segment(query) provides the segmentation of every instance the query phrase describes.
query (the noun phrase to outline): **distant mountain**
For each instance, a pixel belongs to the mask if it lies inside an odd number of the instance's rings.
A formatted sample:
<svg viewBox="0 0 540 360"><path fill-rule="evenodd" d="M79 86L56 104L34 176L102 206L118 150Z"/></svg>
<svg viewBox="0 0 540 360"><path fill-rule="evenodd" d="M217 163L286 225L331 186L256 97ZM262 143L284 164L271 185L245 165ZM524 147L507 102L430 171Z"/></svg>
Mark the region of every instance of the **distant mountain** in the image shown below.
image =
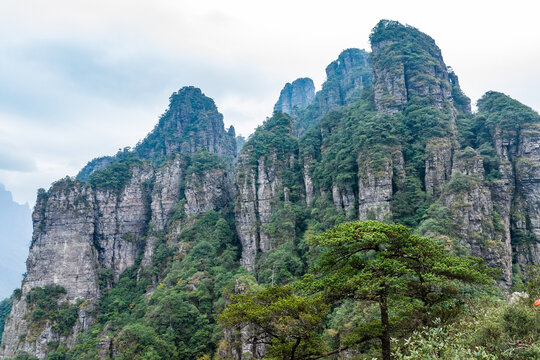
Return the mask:
<svg viewBox="0 0 540 360"><path fill-rule="evenodd" d="M28 246L31 240L32 232L31 210L28 204L21 205L13 201L11 192L5 189L4 185L0 184L0 299L9 297L14 289L20 286L21 276L25 271L25 261L28 254Z"/></svg>

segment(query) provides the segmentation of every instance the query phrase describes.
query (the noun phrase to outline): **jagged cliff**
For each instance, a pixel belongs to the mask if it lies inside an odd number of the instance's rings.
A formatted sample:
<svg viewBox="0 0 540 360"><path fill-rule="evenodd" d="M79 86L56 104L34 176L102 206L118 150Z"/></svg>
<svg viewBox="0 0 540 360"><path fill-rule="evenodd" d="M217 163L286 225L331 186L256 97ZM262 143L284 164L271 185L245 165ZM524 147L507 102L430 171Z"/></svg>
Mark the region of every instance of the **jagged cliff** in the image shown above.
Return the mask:
<svg viewBox="0 0 540 360"><path fill-rule="evenodd" d="M23 350L42 359L60 343L72 348L73 354L110 359L122 354L159 352L160 358L194 358L211 353L238 358L262 356L263 347L250 342L247 329L225 329L224 337L213 319L229 295L262 285L283 284L303 274L311 261L305 238L346 220L367 219L396 222L414 228L417 233L437 238L453 252L483 257L489 266L501 269L500 284L506 289L526 275L527 265L540 265L540 117L536 112L501 93L489 92L479 100L477 114L470 112L470 100L461 92L457 75L447 67L434 40L414 28L391 21L381 21L371 32L372 53L349 48L326 68L327 80L315 95L312 80L303 78L284 86L272 116L250 136L237 157L234 129L225 130L214 103L197 88L187 87L172 95L170 106L150 135L133 149L90 162L75 179L65 178L39 194L33 217L34 235L27 264L28 275L15 299L3 338L0 355L7 358ZM67 318L55 316L33 299L40 295L73 316ZM136 317L136 327L126 319Z"/></svg>
<svg viewBox="0 0 540 360"><path fill-rule="evenodd" d="M295 120L296 133L301 136L306 130L315 126L322 116L334 109L353 103L359 99L363 89L370 86L372 82L372 74L369 62L369 53L364 50L351 48L343 51L336 60L327 66L326 70L327 80L322 84L322 89L315 94L312 80L308 78L301 78L296 80L291 84L287 83L281 92L279 99L274 107L274 111L280 111L291 115Z"/></svg>
<svg viewBox="0 0 540 360"><path fill-rule="evenodd" d="M123 153L112 160L108 167L100 169L92 163L93 171L88 171L89 182L67 178L57 182L47 191L40 191L33 214L34 232L27 264L27 276L13 304L13 309L7 322L2 344L4 357L14 356L17 351L25 351L43 359L49 350L49 344L52 340L69 345L95 321L95 307L102 293L119 281L121 273L136 263L143 253L142 266L150 264L156 240L155 234L165 230L173 212L181 211L188 216L225 208L231 197L232 183L226 170L235 154L234 129L224 132L222 118L212 100L204 96L200 90L191 87L182 89L171 97L170 107L151 134L129 154ZM65 334L54 329L55 319L36 316L36 305L27 300L33 288L46 288L52 285L59 286L65 290L56 301L77 306L77 318ZM169 157L161 165L140 159L144 153L151 159L159 150Z"/></svg>

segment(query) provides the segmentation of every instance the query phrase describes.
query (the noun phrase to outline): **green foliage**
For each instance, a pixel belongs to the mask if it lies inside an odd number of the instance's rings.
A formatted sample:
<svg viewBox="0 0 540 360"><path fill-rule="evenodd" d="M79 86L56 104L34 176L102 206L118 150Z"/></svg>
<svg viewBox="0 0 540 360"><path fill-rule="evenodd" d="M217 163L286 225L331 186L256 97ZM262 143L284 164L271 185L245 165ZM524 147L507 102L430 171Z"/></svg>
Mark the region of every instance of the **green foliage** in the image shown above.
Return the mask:
<svg viewBox="0 0 540 360"><path fill-rule="evenodd" d="M468 299L482 293L466 283L491 284L492 271L485 267L480 259L452 256L433 240L417 236L404 226L366 221L343 223L324 233L309 238L308 243L321 252L316 264L301 281L286 286L269 286L263 290L232 296L231 302L219 317L221 323L232 330L248 326L251 339L267 339L268 351L264 358L275 359L315 359L340 353L350 349L362 359L373 358L378 347L375 340L381 340L384 359L390 358L390 334L400 339L412 336L408 341L396 343L395 357L411 360L416 353L429 358L430 354L443 354L455 359L464 354L471 354L472 359L492 359L491 353L462 340L470 340L460 333L458 343L450 344L441 336L455 331L449 328L456 316L460 317ZM293 251L290 243L279 248L275 253ZM424 335L432 340L422 341ZM436 326L432 330L427 325Z"/></svg>
<svg viewBox="0 0 540 360"><path fill-rule="evenodd" d="M331 230L310 240L313 245L319 245L327 249L323 254L314 270L314 276L306 278L312 291L321 292L328 301L339 301L345 299L376 303L380 309L380 322L372 322L370 326L365 326L354 333L355 340L347 340L360 342L375 335L381 338L383 358L388 359L390 355L390 331L396 328L404 329L422 324L429 324L434 316L447 316L459 305L456 281L489 283L489 272L480 259L455 257L449 254L433 240L413 235L410 229L400 225L388 225L372 221L343 223Z"/></svg>
<svg viewBox="0 0 540 360"><path fill-rule="evenodd" d="M498 127L508 130L517 130L526 124L536 122L536 123L540 122L540 116L535 111L504 94L499 92L489 91L477 102L479 113L486 116L485 125L491 129Z"/></svg>
<svg viewBox="0 0 540 360"><path fill-rule="evenodd" d="M265 342L268 346L265 358L274 359L308 359L318 353L322 353L323 345L320 338L321 324L329 308L321 297L309 298L296 295L290 287L271 286L255 294L240 294L232 297L231 302L219 317L219 321L226 327L236 327L251 326L253 332L252 339L270 339Z"/></svg>
<svg viewBox="0 0 540 360"><path fill-rule="evenodd" d="M407 338L402 346L397 348L393 355L396 360L417 360L424 359L459 360L465 359L476 360L496 360L499 358L493 354L489 354L486 349L480 346L472 348L469 343L469 339L466 334L456 331L450 326L440 326L442 327L424 328L414 332L411 337Z"/></svg>
<svg viewBox="0 0 540 360"><path fill-rule="evenodd" d="M429 204L429 200L422 188L421 182L417 177L409 176L406 180L403 188L395 192L392 197L391 204L392 219L397 223L413 228L419 225L422 220L425 216Z"/></svg>
<svg viewBox="0 0 540 360"><path fill-rule="evenodd" d="M65 288L57 285L49 285L44 287L36 287L30 290L26 297L26 301L32 310L31 320L34 324L38 324L48 320L53 322L53 329L60 334L67 335L71 333L72 329L78 318L78 304L71 304L67 301L59 304L60 298L66 294Z"/></svg>
<svg viewBox="0 0 540 360"><path fill-rule="evenodd" d="M490 354L501 360L512 359L521 360L540 358L540 339L538 335L540 331L540 323L538 319L538 310L527 301L518 302L513 304L495 299L480 298L473 301L468 308L468 312L452 325L455 329L466 334L466 343L471 349L482 347Z"/></svg>
<svg viewBox="0 0 540 360"><path fill-rule="evenodd" d="M289 240L278 247L273 251L261 254L257 261L257 279L259 284L266 285L284 285L298 278L305 273L305 265L298 253L298 251L292 240Z"/></svg>
<svg viewBox="0 0 540 360"><path fill-rule="evenodd" d="M10 314L12 305L12 299L14 298L10 297L12 298L7 298L1 301L0 302L0 338L1 338L4 328L5 321L8 315Z"/></svg>
<svg viewBox="0 0 540 360"><path fill-rule="evenodd" d="M265 121L261 127L260 125L249 138L243 148L249 149L250 155L250 160L251 164L256 164L261 157L265 157L274 152L279 160L283 160L286 154L294 153L297 148L297 141L294 135L294 129L292 120L289 115L279 112L274 112L273 116Z"/></svg>
<svg viewBox="0 0 540 360"><path fill-rule="evenodd" d="M114 359L197 359L206 354L213 354L221 336L214 315L225 306L223 294L232 292L235 280L241 272L238 259L239 251L230 213L210 211L183 224L180 234L175 230L168 234L153 233L147 237L153 238L155 246L149 266L141 267L141 258L122 274L115 285L107 291L111 274L104 270L104 294L100 301L98 309L98 323L80 337L76 346L66 354L74 359L94 359L98 354L99 340L105 336L109 337L115 350Z"/></svg>
<svg viewBox="0 0 540 360"><path fill-rule="evenodd" d="M141 165L142 161L133 157L130 157L113 163L107 167L94 172L89 176L89 182L94 188L103 189L108 189L119 192L123 189L132 176L132 167Z"/></svg>
<svg viewBox="0 0 540 360"><path fill-rule="evenodd" d="M153 130L143 141L138 143L133 152L138 158L150 159L158 163L173 152L185 149L192 149L194 145L198 149L204 146L198 143L199 139L194 135L200 131L215 131L215 126L214 122L222 120L222 116L217 111L214 101L202 93L200 89L190 86L181 89L170 96L169 101L169 107L165 113L161 116L158 123ZM233 140L231 137L231 144Z"/></svg>
<svg viewBox="0 0 540 360"><path fill-rule="evenodd" d="M210 170L219 169L224 169L226 166L225 160L219 155L203 150L193 154L184 156L187 161L186 176L193 174L199 175L206 171Z"/></svg>
<svg viewBox="0 0 540 360"><path fill-rule="evenodd" d="M451 193L455 194L463 192L467 192L471 191L478 186L479 180L472 176L459 173L455 173L446 185L446 190Z"/></svg>
<svg viewBox="0 0 540 360"><path fill-rule="evenodd" d="M93 172L101 169L108 166L113 162L117 160L117 158L112 156L105 156L103 157L95 158L89 162L85 166L77 175L76 178L80 180L87 181L92 173Z"/></svg>

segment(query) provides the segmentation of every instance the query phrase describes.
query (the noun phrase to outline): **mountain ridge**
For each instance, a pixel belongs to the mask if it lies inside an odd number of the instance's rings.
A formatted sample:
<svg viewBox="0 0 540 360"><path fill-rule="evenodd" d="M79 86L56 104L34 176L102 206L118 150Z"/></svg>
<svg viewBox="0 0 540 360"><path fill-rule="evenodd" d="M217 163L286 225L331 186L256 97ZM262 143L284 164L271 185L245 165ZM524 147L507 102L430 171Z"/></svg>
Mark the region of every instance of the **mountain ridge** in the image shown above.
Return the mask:
<svg viewBox="0 0 540 360"><path fill-rule="evenodd" d="M248 138L237 157L234 128L226 130L214 102L194 87L184 87L171 96L169 108L150 135L133 149L89 163L76 179L66 178L55 183L48 191L40 190L33 216L34 230L26 278L6 324L0 356L10 357L22 350L43 359L59 349L50 349L49 341L71 349L73 356L110 358L129 355L133 348L125 341L144 342L134 334L143 330L165 358L180 354L194 359L204 354L240 358L260 357L265 350L250 340L246 328L234 334L221 330L212 318L223 305L225 297L261 285L284 284L304 274L313 259L305 238L348 220L367 219L400 223L413 228L419 234L436 238L452 252L482 257L489 266L502 269L498 283L505 291L524 279L528 265L540 265L540 213L537 199L540 195L540 115L502 93L488 92L478 102L478 113L470 113L470 100L461 91L456 73L449 71L434 40L414 28L383 19L371 33L373 54L357 49L347 49L326 68L328 79L317 94L308 79L286 85L276 104L276 111ZM73 315L65 319L43 311L30 299L41 290L52 303ZM166 306L172 303L190 316L179 320ZM187 339L182 329L198 327L203 333L194 330Z"/></svg>

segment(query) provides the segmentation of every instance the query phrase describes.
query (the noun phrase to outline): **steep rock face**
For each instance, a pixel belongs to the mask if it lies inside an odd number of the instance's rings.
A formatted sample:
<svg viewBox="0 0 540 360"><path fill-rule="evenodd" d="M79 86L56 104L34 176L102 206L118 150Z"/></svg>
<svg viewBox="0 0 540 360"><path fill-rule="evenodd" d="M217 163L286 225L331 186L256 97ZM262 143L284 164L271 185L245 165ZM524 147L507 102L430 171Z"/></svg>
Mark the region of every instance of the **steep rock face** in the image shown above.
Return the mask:
<svg viewBox="0 0 540 360"><path fill-rule="evenodd" d="M307 129L314 127L317 124L318 120L332 110L359 100L363 90L372 84L372 74L369 59L369 53L363 50L353 48L345 50L339 55L337 59L327 66L326 71L327 79L323 84L321 90L317 92L309 105L302 111L288 113L293 116L297 133L300 137ZM280 104L279 100L276 107Z"/></svg>
<svg viewBox="0 0 540 360"><path fill-rule="evenodd" d="M165 229L166 222L174 207L181 197L181 187L183 187L184 177L184 167L179 157L176 157L168 166L164 166L156 170L154 183L151 198L151 223L155 228L155 230L161 231Z"/></svg>
<svg viewBox="0 0 540 360"><path fill-rule="evenodd" d="M384 159L382 166L375 168L362 154L358 160L359 165L358 184L358 213L360 221L369 219L382 221L391 215L390 206L394 189L394 186L402 187L405 180L404 161L401 149L397 148L395 149L388 149L390 156Z"/></svg>
<svg viewBox="0 0 540 360"><path fill-rule="evenodd" d="M336 208L344 210L346 214L350 216L354 215L355 209L355 204L356 198L353 190L351 186L347 185L343 185L341 186L337 184L332 184L332 199L334 204Z"/></svg>
<svg viewBox="0 0 540 360"><path fill-rule="evenodd" d="M513 256L513 262L526 274L527 265L536 265L540 264L538 224L540 203L538 182L540 178L538 170L540 157L539 145L540 139L540 116L531 109L501 93L493 92L487 92L478 102L479 112L483 117L481 118L489 129L497 159L497 171L498 179L494 180L494 199L502 216L508 245L513 249L509 256Z"/></svg>
<svg viewBox="0 0 540 360"><path fill-rule="evenodd" d="M290 201L290 184L286 183L290 180L284 178L284 172L300 173L300 169L296 167L298 156L297 142L293 130L292 118L282 113L275 113L273 117L267 120L263 126L256 131L245 145L237 163L235 184L237 196L235 208L235 216L237 232L242 245L242 256L241 263L248 270L254 270L257 251L266 252L274 247L267 229L278 201ZM263 138L267 142L260 142Z"/></svg>
<svg viewBox="0 0 540 360"><path fill-rule="evenodd" d="M264 252L270 250L272 246L269 235L266 228L270 221L270 217L272 213L274 203L279 191L283 189L282 178L276 153L272 153L269 157L261 157L258 162L257 193L257 206L259 225L259 249Z"/></svg>
<svg viewBox="0 0 540 360"><path fill-rule="evenodd" d="M313 180L310 171L310 169L314 161L313 156L311 155L305 155L303 162L303 169L302 173L304 182L306 203L308 207L311 205L315 196L315 190Z"/></svg>
<svg viewBox="0 0 540 360"><path fill-rule="evenodd" d="M4 347L2 355L6 357L14 356L19 349L34 354L40 358L44 358L47 351L47 342L54 340L60 340L61 336L51 330L50 321L42 327L33 327L26 298L31 289L52 284L60 285L67 290L63 300L75 303L77 299L97 300L99 296L98 277L96 265L98 255L93 245L94 239L94 199L90 186L66 179L56 183L48 194L39 196L33 215L34 232L30 254L27 261L27 277L23 283L21 296L14 300L12 312L7 320L2 343ZM73 335L88 326L79 316ZM62 340L67 343L74 341L74 335L68 338L64 336Z"/></svg>
<svg viewBox="0 0 540 360"><path fill-rule="evenodd" d="M394 21L383 20L374 28L370 37L373 51L372 57L375 103L377 110L386 113L396 113L403 110L408 101L419 99L426 100L439 109L443 109L447 102L452 102L452 88L449 81L449 76L440 51L433 39L414 28L402 25ZM406 43L413 44L414 49L405 46Z"/></svg>
<svg viewBox="0 0 540 360"><path fill-rule="evenodd" d="M452 144L449 138L434 138L429 141L426 147L425 174L425 187L428 194L435 196L439 196L441 193L444 185L450 178L452 170Z"/></svg>
<svg viewBox="0 0 540 360"><path fill-rule="evenodd" d="M291 83L287 83L281 91L279 98L274 107L274 111L280 111L292 115L299 110L302 110L312 103L315 97L315 87L313 81L309 78L299 78Z"/></svg>
<svg viewBox="0 0 540 360"><path fill-rule="evenodd" d="M321 92L317 94L316 99L321 113L326 113L333 109L353 102L359 99L361 90L366 86L371 85L372 81L371 73L369 70L369 55L366 51L357 49L347 49L342 52L335 61L328 65L326 69L327 81L323 84Z"/></svg>
<svg viewBox="0 0 540 360"><path fill-rule="evenodd" d="M257 225L257 182L255 169L250 164L250 155L247 151L239 155L238 165L236 171L237 175L235 181L237 192L235 211L235 220L238 236L242 245L242 265L249 271L253 270L255 265L255 259L258 248L258 239L259 237Z"/></svg>
<svg viewBox="0 0 540 360"><path fill-rule="evenodd" d="M199 174L193 173L186 178L184 191L186 200L185 210L187 215L201 214L210 210L218 210L226 207L231 197L231 183L228 177L227 171L223 169L211 169Z"/></svg>
<svg viewBox="0 0 540 360"><path fill-rule="evenodd" d="M135 167L130 180L119 194L109 190L95 190L96 217L95 224L95 235L94 244L98 252L98 256L101 266L113 270L113 278L116 282L123 271L133 265L143 246L141 239L146 233L150 215L150 185L153 179L153 169L149 167L143 168Z"/></svg>
<svg viewBox="0 0 540 360"><path fill-rule="evenodd" d="M524 267L528 265L540 265L540 150L540 124L531 124L520 131L518 150L518 156L515 167L516 175L517 192L519 195L519 201L514 205L517 209L522 208L521 215L515 216L515 228L522 233L529 233L534 235L520 239L517 236L514 245L517 263Z"/></svg>
<svg viewBox="0 0 540 360"><path fill-rule="evenodd" d="M512 280L512 265L511 248L507 232L503 229L504 221L493 195L492 188L485 180L483 157L469 148L464 151L456 152L453 162L452 178L446 187L443 197L444 204L451 210L453 222L457 232L455 236L472 256L483 257L489 266L501 269L503 272L502 277L503 285L510 287Z"/></svg>
<svg viewBox="0 0 540 360"><path fill-rule="evenodd" d="M242 264L249 270L254 270L255 258L258 251L265 252L273 248L271 237L266 228L270 221L278 195L285 193L282 176L283 164L277 157L277 153L273 153L266 157L259 158L256 166L247 164L245 159L251 155L247 152L239 157L236 182L238 196L235 214L238 234L242 244Z"/></svg>
<svg viewBox="0 0 540 360"><path fill-rule="evenodd" d="M187 216L199 214L209 210L226 208L231 196L231 185L225 164L230 163L236 154L234 128L225 133L221 116L217 111L213 102L195 88L185 88L171 98L171 107L155 129L133 152L126 150L112 159L108 166L98 170L104 163L96 160L84 171L90 182L67 178L54 184L48 192L41 191L33 216L34 230L31 250L27 263L27 277L22 286L22 294L14 303L12 314L7 321L0 356L12 356L18 351L25 351L43 359L50 350L47 344L52 340L71 346L78 333L88 328L95 320L92 311L103 290L114 286L122 273L143 255L141 266L149 266L156 240L155 233L165 232L171 216L181 210ZM33 308L25 298L33 288L59 286L66 291L55 300L60 304L76 304L79 300L84 304L77 308L78 319L73 327L60 333L53 319L35 323L32 314ZM148 157L153 160L160 155L170 155L174 153L183 153L188 155L176 155L159 167L139 157ZM183 198L186 202L182 210L177 208Z"/></svg>
<svg viewBox="0 0 540 360"><path fill-rule="evenodd" d="M379 66L377 61L379 54L384 53L392 42L386 40L372 44L372 48L373 52L372 56L374 76L374 94L376 109L384 113L393 114L397 113L403 109L407 103L407 91L405 79L405 71L403 63L397 63L390 69L384 66Z"/></svg>

